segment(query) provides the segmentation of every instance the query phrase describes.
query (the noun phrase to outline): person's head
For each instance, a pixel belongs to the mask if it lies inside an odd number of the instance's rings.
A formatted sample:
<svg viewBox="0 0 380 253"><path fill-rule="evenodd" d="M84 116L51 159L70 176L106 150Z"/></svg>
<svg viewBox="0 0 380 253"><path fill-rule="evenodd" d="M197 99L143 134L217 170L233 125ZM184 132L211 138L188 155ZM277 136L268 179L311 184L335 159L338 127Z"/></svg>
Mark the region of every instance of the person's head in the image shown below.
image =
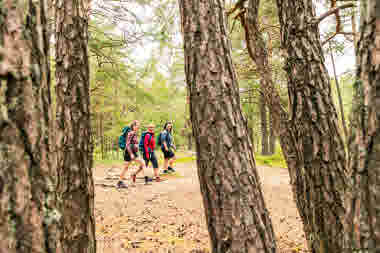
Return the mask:
<svg viewBox="0 0 380 253"><path fill-rule="evenodd" d="M130 127L133 131L137 131L139 126L139 121L138 120L134 120L131 125Z"/></svg>
<svg viewBox="0 0 380 253"><path fill-rule="evenodd" d="M148 128L148 132L153 133L154 133L154 128L155 128L154 124L150 123L147 127Z"/></svg>
<svg viewBox="0 0 380 253"><path fill-rule="evenodd" d="M164 126L164 130L168 130L166 131L170 132L172 131L172 123L170 122L166 122Z"/></svg>

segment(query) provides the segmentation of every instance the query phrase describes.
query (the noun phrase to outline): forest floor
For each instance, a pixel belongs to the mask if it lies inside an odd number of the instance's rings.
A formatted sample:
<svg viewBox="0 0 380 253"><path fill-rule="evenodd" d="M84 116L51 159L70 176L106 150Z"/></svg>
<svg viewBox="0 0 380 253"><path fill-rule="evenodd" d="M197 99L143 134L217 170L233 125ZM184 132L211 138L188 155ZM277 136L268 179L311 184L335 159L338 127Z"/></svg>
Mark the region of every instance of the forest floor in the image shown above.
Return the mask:
<svg viewBox="0 0 380 253"><path fill-rule="evenodd" d="M205 218L195 162L183 164L177 164L177 175L166 176L167 180L159 183L154 182L150 185L144 185L142 179L138 179L135 186L131 186L127 189L116 189L113 185L117 182L116 178L112 179L104 179L115 177L120 171L122 164L104 165L98 165L94 168L96 232L98 253L143 252L202 252L195 250L200 249L210 253L210 243ZM271 216L277 240L278 251L284 253L303 252L306 244L301 221L292 197L287 170L283 168L265 167L259 166L258 170L267 207ZM147 169L147 174L152 175L152 169Z"/></svg>

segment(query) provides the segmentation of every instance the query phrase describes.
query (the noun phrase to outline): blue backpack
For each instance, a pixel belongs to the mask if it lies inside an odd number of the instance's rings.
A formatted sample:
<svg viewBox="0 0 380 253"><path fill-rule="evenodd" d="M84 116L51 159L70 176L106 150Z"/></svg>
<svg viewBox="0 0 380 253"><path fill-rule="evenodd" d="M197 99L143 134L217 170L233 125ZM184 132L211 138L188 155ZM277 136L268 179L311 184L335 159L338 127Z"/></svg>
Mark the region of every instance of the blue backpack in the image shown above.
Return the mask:
<svg viewBox="0 0 380 253"><path fill-rule="evenodd" d="M142 133L139 143L139 149L142 154L144 154L145 151L144 146L144 141L146 134L150 133L148 132L146 131ZM152 135L150 134L150 138L152 138Z"/></svg>
<svg viewBox="0 0 380 253"><path fill-rule="evenodd" d="M128 126L127 126L123 128L122 133L119 137L118 142L119 148L123 150L125 150L126 144L126 138L127 134L131 131L131 128Z"/></svg>
<svg viewBox="0 0 380 253"><path fill-rule="evenodd" d="M157 145L160 146L162 145L161 139L161 135L162 133L161 131L157 138Z"/></svg>

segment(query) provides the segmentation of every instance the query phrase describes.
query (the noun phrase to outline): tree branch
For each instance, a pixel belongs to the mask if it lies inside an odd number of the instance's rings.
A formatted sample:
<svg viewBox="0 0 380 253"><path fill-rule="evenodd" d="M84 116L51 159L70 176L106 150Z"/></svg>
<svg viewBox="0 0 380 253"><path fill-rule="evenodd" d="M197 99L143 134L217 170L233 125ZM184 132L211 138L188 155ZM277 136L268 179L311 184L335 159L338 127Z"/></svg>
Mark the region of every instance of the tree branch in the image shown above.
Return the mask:
<svg viewBox="0 0 380 253"><path fill-rule="evenodd" d="M227 12L227 16L231 15L233 13L238 9L242 9L244 7L244 3L248 0L239 0L234 7L235 8L233 8Z"/></svg>
<svg viewBox="0 0 380 253"><path fill-rule="evenodd" d="M337 35L340 34L345 36L350 35L355 35L351 32L334 32L336 33L332 34L329 38L322 42L322 45L324 45L332 39Z"/></svg>
<svg viewBox="0 0 380 253"><path fill-rule="evenodd" d="M322 20L331 15L336 13L337 12L341 9L352 8L350 7L354 7L356 6L352 3L346 3L348 4L344 4L340 6L334 8L330 10L323 14L313 22L315 24L319 24Z"/></svg>

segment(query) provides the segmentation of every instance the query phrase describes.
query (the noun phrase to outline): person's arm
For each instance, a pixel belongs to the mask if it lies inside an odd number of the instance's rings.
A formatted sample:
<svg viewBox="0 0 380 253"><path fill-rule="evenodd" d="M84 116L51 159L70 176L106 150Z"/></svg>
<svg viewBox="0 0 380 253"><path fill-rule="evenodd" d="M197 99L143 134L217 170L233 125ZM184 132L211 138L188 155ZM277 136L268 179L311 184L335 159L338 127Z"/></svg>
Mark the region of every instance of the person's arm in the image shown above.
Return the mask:
<svg viewBox="0 0 380 253"><path fill-rule="evenodd" d="M161 143L163 144L166 151L168 150L167 141L167 133L165 132L163 132L161 136Z"/></svg>
<svg viewBox="0 0 380 253"><path fill-rule="evenodd" d="M144 138L144 146L146 158L149 159L149 152L148 148L149 140L149 134L146 134Z"/></svg>

